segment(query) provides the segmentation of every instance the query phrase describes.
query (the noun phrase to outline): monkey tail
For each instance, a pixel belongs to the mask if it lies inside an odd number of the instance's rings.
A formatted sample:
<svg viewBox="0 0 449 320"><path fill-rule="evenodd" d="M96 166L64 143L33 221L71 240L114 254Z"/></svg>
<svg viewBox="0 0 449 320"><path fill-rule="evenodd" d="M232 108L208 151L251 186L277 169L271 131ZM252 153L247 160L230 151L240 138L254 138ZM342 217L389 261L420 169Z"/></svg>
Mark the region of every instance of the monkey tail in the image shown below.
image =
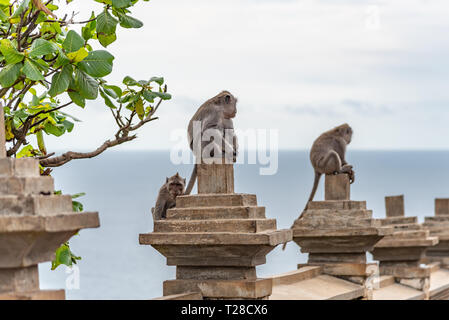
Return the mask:
<svg viewBox="0 0 449 320"><path fill-rule="evenodd" d="M188 185L184 194L187 195L189 195L191 192L194 186L197 176L197 165L195 164L189 181Z"/></svg>
<svg viewBox="0 0 449 320"><path fill-rule="evenodd" d="M314 184L310 195L306 205L303 211L303 212L307 210L309 204L313 199L317 190L320 179L322 174L315 171ZM301 219L302 215L302 213L300 217Z"/></svg>

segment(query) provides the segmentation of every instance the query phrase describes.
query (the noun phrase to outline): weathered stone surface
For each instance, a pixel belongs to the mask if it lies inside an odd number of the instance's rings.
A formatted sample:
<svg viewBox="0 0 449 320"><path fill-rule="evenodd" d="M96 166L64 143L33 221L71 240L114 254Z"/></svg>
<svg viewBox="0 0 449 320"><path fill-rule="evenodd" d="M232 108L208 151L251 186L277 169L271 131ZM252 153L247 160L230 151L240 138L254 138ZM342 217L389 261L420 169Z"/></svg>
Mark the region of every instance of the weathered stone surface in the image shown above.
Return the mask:
<svg viewBox="0 0 449 320"><path fill-rule="evenodd" d="M398 196L391 196L385 197L386 212L386 216L389 217L403 217L405 214L404 202L404 198L403 194Z"/></svg>
<svg viewBox="0 0 449 320"><path fill-rule="evenodd" d="M426 299L426 295L423 291L417 290L407 286L401 285L396 283L391 285L377 289L373 291L373 300L422 300Z"/></svg>
<svg viewBox="0 0 449 320"><path fill-rule="evenodd" d="M397 278L413 279L414 278L426 278L430 276L431 272L430 268L423 266L409 267L398 265L399 266L391 265L385 265L381 262L379 266L379 269L382 275L391 275Z"/></svg>
<svg viewBox="0 0 449 320"><path fill-rule="evenodd" d="M39 290L39 281L38 270L37 265L25 268L10 268L0 269L0 293L11 292L23 292L30 291Z"/></svg>
<svg viewBox="0 0 449 320"><path fill-rule="evenodd" d="M233 207L209 207L187 208L175 208L167 210L167 220L204 220L227 219L265 219L265 207L249 206L235 206Z"/></svg>
<svg viewBox="0 0 449 320"><path fill-rule="evenodd" d="M340 263L344 262L359 263L366 263L366 252L348 253L320 253L314 252L309 254L308 261L310 263Z"/></svg>
<svg viewBox="0 0 449 320"><path fill-rule="evenodd" d="M206 164L202 163L197 165L198 194L211 194L215 193L224 194L230 194L234 193L234 173L233 164ZM215 179L210 179L210 177L215 177Z"/></svg>
<svg viewBox="0 0 449 320"><path fill-rule="evenodd" d="M0 159L6 157L6 153L5 142L6 144L5 137L5 132L4 113L3 107L0 103Z"/></svg>
<svg viewBox="0 0 449 320"><path fill-rule="evenodd" d="M254 280L257 278L256 271L255 267L226 267L222 266L214 267L187 266L186 266L178 266L176 270L176 278L184 280L226 280L230 279L239 280Z"/></svg>
<svg viewBox="0 0 449 320"><path fill-rule="evenodd" d="M315 209L327 209L342 210L359 209L365 210L366 208L366 201L355 201L349 200L345 201L341 200L332 200L327 201L313 201L309 203L308 209L312 210Z"/></svg>
<svg viewBox="0 0 449 320"><path fill-rule="evenodd" d="M186 293L179 294L173 295L171 295L160 297L152 300L203 300L203 294L202 296L201 292L188 292Z"/></svg>
<svg viewBox="0 0 449 320"><path fill-rule="evenodd" d="M325 200L350 200L350 185L349 176L346 174L340 174L336 175L325 175Z"/></svg>
<svg viewBox="0 0 449 320"><path fill-rule="evenodd" d="M435 215L438 216L442 216L449 215L449 198L444 198L446 199L441 198L437 198L436 200L435 198Z"/></svg>
<svg viewBox="0 0 449 320"><path fill-rule="evenodd" d="M386 217L388 218L381 219L382 225L394 225L407 224L405 225L415 224L418 222L417 217Z"/></svg>
<svg viewBox="0 0 449 320"><path fill-rule="evenodd" d="M244 233L257 233L272 230L276 230L276 219L224 219L222 220L199 220L195 221L177 220L159 220L154 223L154 232L185 232L189 233L208 232L221 232Z"/></svg>
<svg viewBox="0 0 449 320"><path fill-rule="evenodd" d="M163 292L164 296L194 291L200 291L205 299L261 299L271 295L272 289L272 281L269 279L259 279L255 280L169 280L164 282L163 287Z"/></svg>
<svg viewBox="0 0 449 320"><path fill-rule="evenodd" d="M33 215L46 216L57 215L64 213L72 212L72 200L70 195L51 195L47 196L43 195L0 195L0 215Z"/></svg>
<svg viewBox="0 0 449 320"><path fill-rule="evenodd" d="M300 281L311 279L321 274L322 274L322 268L318 266L305 266L293 271L288 272L273 276L269 277L273 282L273 286L282 285L287 285L294 284Z"/></svg>
<svg viewBox="0 0 449 320"><path fill-rule="evenodd" d="M257 206L257 200L256 195L250 194L202 194L200 195L196 195L178 196L176 199L176 208L188 208L211 207L219 207L242 206Z"/></svg>
<svg viewBox="0 0 449 320"><path fill-rule="evenodd" d="M425 256L426 246L422 247L423 246L417 247L408 246L407 242L404 242L405 247L397 247L387 246L382 248L377 246L371 251L374 260L381 261L417 261L421 259Z"/></svg>
<svg viewBox="0 0 449 320"><path fill-rule="evenodd" d="M0 177L0 195L14 195L25 194L23 195L34 194L36 195L41 194L52 194L54 190L54 182L52 177L49 176L37 177L19 178L14 176L12 177Z"/></svg>
<svg viewBox="0 0 449 320"><path fill-rule="evenodd" d="M313 263L309 262L306 264L299 264L298 267L299 268L307 266L318 266L322 268L322 272L325 274L337 276L368 276L372 274L373 270L378 265L371 263L328 263L324 262L320 263Z"/></svg>
<svg viewBox="0 0 449 320"><path fill-rule="evenodd" d="M5 294L0 293L0 300L65 300L65 290L40 290L42 291L22 292L17 292L3 293Z"/></svg>
<svg viewBox="0 0 449 320"><path fill-rule="evenodd" d="M40 174L38 161L34 159L30 158L22 158L18 159L12 158L0 158L0 177L16 176L17 177L39 177Z"/></svg>

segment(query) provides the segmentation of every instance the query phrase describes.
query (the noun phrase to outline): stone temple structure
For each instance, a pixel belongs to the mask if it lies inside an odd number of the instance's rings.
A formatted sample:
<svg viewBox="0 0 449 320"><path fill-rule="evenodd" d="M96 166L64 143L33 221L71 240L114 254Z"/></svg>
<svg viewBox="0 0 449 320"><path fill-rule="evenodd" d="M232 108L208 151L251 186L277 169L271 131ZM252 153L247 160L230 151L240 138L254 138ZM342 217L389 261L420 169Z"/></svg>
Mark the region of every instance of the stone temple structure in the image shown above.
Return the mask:
<svg viewBox="0 0 449 320"><path fill-rule="evenodd" d="M356 201L350 200L350 184L348 175L344 174L325 176L325 201L314 201L309 204L307 210L303 212L301 217L296 220L293 225L293 241L300 246L301 252L309 254L307 264L297 266L300 268L316 266L321 267L323 273L332 276L345 280L363 288L358 295L350 297L354 299L372 299L372 284L368 283L378 271L376 263L367 263L366 252L370 251L384 236L392 233L392 228L385 228L381 226L380 222L372 218L372 210L367 210L365 201Z"/></svg>
<svg viewBox="0 0 449 320"><path fill-rule="evenodd" d="M0 299L65 299L65 290L40 290L39 286L38 263L50 261L54 258L55 251L60 245L68 240L82 228L95 228L99 226L99 220L98 213L73 213L71 195L55 195L53 178L48 176L40 176L39 160L28 158L15 159L6 157L4 127L3 107L0 106Z"/></svg>
<svg viewBox="0 0 449 320"><path fill-rule="evenodd" d="M178 294L185 298L224 299L265 299L272 294L272 279L258 279L256 272L256 266L266 263L266 255L278 245L291 240L291 230L276 230L276 219L266 219L265 208L257 205L256 194L234 194L234 173L232 164L198 164L198 195L178 196L175 208L167 210L167 219L155 221L153 232L140 235L139 242L143 245L150 245L166 257L168 265L176 266L176 279L165 281L163 285L163 297L176 299ZM194 294L182 295L193 291Z"/></svg>
<svg viewBox="0 0 449 320"><path fill-rule="evenodd" d="M428 248L426 252L426 262L436 262L440 263L441 267L449 268L449 199L440 199L435 199L435 215L433 216L425 217L425 221L423 225L429 230L432 236L437 236L439 240L438 244L434 246Z"/></svg>

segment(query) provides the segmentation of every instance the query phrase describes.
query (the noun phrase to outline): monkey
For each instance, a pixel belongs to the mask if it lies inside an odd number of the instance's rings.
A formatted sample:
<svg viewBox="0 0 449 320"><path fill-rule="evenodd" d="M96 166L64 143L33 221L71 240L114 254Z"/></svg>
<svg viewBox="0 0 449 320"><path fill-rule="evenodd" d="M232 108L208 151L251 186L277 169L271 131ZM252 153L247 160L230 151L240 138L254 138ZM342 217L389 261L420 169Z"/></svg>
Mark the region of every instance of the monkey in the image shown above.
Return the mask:
<svg viewBox="0 0 449 320"><path fill-rule="evenodd" d="M346 149L347 145L351 143L353 131L349 125L345 123L321 134L314 142L310 154L310 160L314 169L315 175L312 191L306 205L304 211L307 210L309 204L313 199L317 189L320 179L323 174L327 175L345 173L349 175L351 184L355 182L355 177L352 165L348 164L345 158Z"/></svg>
<svg viewBox="0 0 449 320"><path fill-rule="evenodd" d="M190 149L194 152L196 158L202 159L202 154L195 154L197 151L195 147L199 141L201 145L201 153L206 147L214 147L210 152L209 156L214 158L214 150L221 150L222 155L229 150L233 152L233 162L236 161L238 146L237 138L234 132L233 119L236 115L237 111L236 105L238 100L228 91L222 91L221 93L203 103L196 112L189 123L187 132ZM221 141L202 141L203 133L209 129L218 129L221 136ZM197 166L195 163L185 194L189 195L193 188L197 177ZM201 128L200 132L194 132L194 122L201 122ZM232 144L225 139L225 129L227 134L232 133Z"/></svg>
<svg viewBox="0 0 449 320"><path fill-rule="evenodd" d="M301 219L304 213L308 208L309 204L313 199L315 195L320 179L323 174L327 175L345 173L349 175L351 185L355 180L355 175L351 165L345 160L346 146L351 143L353 131L349 125L345 123L321 134L313 143L310 153L310 160L314 169L315 174L313 186L312 190L306 205L303 211L297 220ZM284 251L287 243L284 243L283 248Z"/></svg>
<svg viewBox="0 0 449 320"><path fill-rule="evenodd" d="M176 197L184 193L184 188L186 183L186 179L182 178L177 172L176 175L166 179L166 183L160 188L155 207L153 212L153 216L154 220L160 220L166 218L166 213L167 209L174 208L176 204Z"/></svg>
<svg viewBox="0 0 449 320"><path fill-rule="evenodd" d="M42 0L32 0L32 1L34 5L37 9L38 10L42 11L46 14L51 16L56 19L57 19L57 16L44 5L41 1Z"/></svg>

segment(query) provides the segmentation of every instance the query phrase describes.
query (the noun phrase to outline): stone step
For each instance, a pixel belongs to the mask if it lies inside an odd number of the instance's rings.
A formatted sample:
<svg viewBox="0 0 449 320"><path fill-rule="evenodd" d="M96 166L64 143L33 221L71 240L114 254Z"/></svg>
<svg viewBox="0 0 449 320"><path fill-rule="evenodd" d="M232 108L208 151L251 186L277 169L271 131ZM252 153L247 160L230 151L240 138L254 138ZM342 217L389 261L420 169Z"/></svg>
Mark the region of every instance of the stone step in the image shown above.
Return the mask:
<svg viewBox="0 0 449 320"><path fill-rule="evenodd" d="M399 231L395 232L393 236L395 238L402 238L406 239L417 238L424 238L428 237L430 233L429 230L423 230L415 230Z"/></svg>
<svg viewBox="0 0 449 320"><path fill-rule="evenodd" d="M160 220L155 222L154 227L154 232L183 232L187 233L210 232L224 232L247 233L256 233L271 230L276 230L276 219L227 219L225 220L200 220L196 221L180 220Z"/></svg>
<svg viewBox="0 0 449 320"><path fill-rule="evenodd" d="M26 195L28 196L21 195L17 196L11 195L0 195L0 215L32 215L51 216L73 211L72 204L72 199L70 195L51 195L47 196L41 195Z"/></svg>
<svg viewBox="0 0 449 320"><path fill-rule="evenodd" d="M380 227L379 221L372 219L358 219L342 218L335 216L332 218L321 217L311 216L304 216L304 217L296 221L293 228L299 227L308 228L321 228L325 229L346 228L354 228L375 227Z"/></svg>
<svg viewBox="0 0 449 320"><path fill-rule="evenodd" d="M387 225L406 224L418 223L417 217L390 217L382 219L381 218L382 224L383 225Z"/></svg>
<svg viewBox="0 0 449 320"><path fill-rule="evenodd" d="M167 210L167 220L199 220L214 219L212 220L221 219L265 219L265 207L247 206L235 206L233 207L210 207L188 208L175 208Z"/></svg>
<svg viewBox="0 0 449 320"><path fill-rule="evenodd" d="M257 200L256 195L250 194L197 194L199 195L178 196L176 199L176 208L186 208L209 207L219 207L242 206L257 206Z"/></svg>
<svg viewBox="0 0 449 320"><path fill-rule="evenodd" d="M340 218L363 219L367 219L372 218L372 210L360 209L347 209L343 210L331 209L309 209L303 213L303 218L310 216L321 218L333 218L337 217Z"/></svg>
<svg viewBox="0 0 449 320"><path fill-rule="evenodd" d="M437 216L425 217L425 222L448 222L449 224L449 215L445 216Z"/></svg>
<svg viewBox="0 0 449 320"><path fill-rule="evenodd" d="M321 267L317 266L306 266L296 270L269 277L273 282L273 286L282 285L287 285L299 282L305 280L310 279L322 274Z"/></svg>
<svg viewBox="0 0 449 320"><path fill-rule="evenodd" d="M366 209L366 201L360 201L342 200L344 201L338 200L330 200L326 201L313 201L309 203L308 208L309 209L333 209L338 210L359 209Z"/></svg>
<svg viewBox="0 0 449 320"><path fill-rule="evenodd" d="M39 162L38 160L31 158L22 158L18 159L12 158L2 158L0 161L0 177L8 177L12 176L21 177L37 177L40 175Z"/></svg>
<svg viewBox="0 0 449 320"><path fill-rule="evenodd" d="M433 222L424 222L423 225L424 226L427 228L437 228L441 229L444 228L449 229L449 221L447 222L440 222L434 221L436 222L431 221Z"/></svg>
<svg viewBox="0 0 449 320"><path fill-rule="evenodd" d="M53 178L49 176L35 177L27 177L23 178L12 176L10 177L0 177L0 195L8 195L31 194L52 194L54 191L54 182Z"/></svg>
<svg viewBox="0 0 449 320"><path fill-rule="evenodd" d="M410 223L408 224L403 224L393 225L395 224L390 225L386 225L386 226L390 226L394 228L395 232L406 231L417 230L421 230L425 228L421 225L416 223Z"/></svg>

